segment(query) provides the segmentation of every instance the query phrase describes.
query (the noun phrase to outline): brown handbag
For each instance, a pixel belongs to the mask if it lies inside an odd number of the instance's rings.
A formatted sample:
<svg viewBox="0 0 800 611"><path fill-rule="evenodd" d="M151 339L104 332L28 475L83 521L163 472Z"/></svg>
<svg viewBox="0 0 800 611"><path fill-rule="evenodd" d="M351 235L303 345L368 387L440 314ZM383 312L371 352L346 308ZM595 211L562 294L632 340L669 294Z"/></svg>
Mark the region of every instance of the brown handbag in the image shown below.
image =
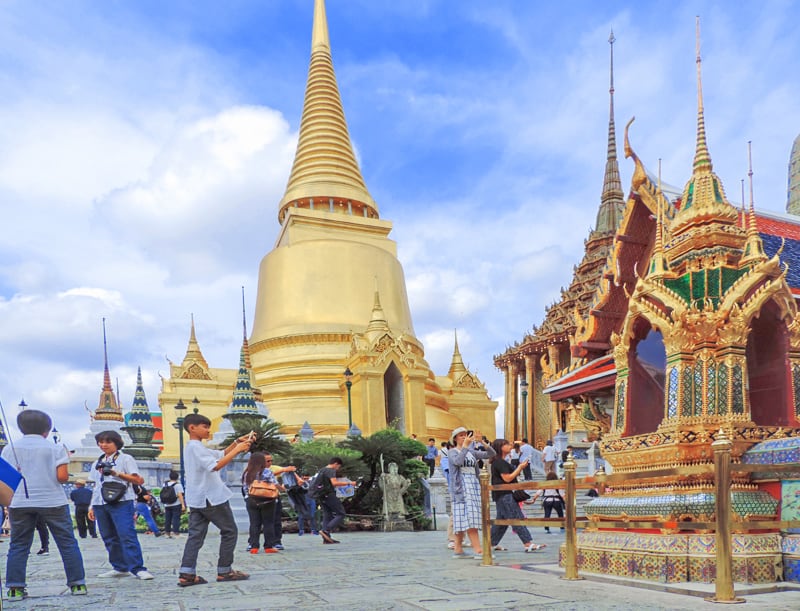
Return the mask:
<svg viewBox="0 0 800 611"><path fill-rule="evenodd" d="M251 497L262 499L271 500L277 499L280 495L277 485L260 480L255 480L249 485L248 494Z"/></svg>

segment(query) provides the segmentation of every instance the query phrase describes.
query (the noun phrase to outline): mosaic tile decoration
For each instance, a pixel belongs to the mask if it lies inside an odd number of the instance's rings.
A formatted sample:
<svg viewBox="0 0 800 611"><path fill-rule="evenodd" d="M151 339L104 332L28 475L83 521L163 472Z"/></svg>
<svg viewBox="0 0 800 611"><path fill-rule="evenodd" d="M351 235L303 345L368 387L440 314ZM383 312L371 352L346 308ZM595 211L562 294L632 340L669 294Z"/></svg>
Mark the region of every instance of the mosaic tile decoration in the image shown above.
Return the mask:
<svg viewBox="0 0 800 611"><path fill-rule="evenodd" d="M783 553L785 554L798 556L800 559L800 535L787 535L782 538L781 548Z"/></svg>
<svg viewBox="0 0 800 611"><path fill-rule="evenodd" d="M745 464L783 464L800 462L800 438L795 437L763 441L753 446L742 455L741 462ZM783 479L800 478L800 471L778 475L766 469L756 473L756 477L777 478Z"/></svg>
<svg viewBox="0 0 800 611"><path fill-rule="evenodd" d="M784 558L784 580L792 582L800 582L800 558L785 557Z"/></svg>
<svg viewBox="0 0 800 611"><path fill-rule="evenodd" d="M637 497L616 497L612 495L605 495L594 499L585 505L585 512L587 516L619 517L623 516L636 517L662 516L666 519L681 519L688 517L699 520L713 517L715 513L715 494L710 491L690 494L667 494ZM743 518L747 516L764 516L775 517L779 502L766 492L758 490L749 491L732 491L731 496L731 506L734 513Z"/></svg>

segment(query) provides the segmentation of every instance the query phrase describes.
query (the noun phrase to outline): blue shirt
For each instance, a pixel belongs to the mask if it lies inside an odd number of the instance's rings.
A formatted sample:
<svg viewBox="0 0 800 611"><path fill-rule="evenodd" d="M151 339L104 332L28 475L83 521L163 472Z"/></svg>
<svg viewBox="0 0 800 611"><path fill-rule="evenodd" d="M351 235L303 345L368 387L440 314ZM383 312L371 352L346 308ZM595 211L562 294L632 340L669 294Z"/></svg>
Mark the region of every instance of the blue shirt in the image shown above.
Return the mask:
<svg viewBox="0 0 800 611"><path fill-rule="evenodd" d="M430 459L435 459L438 455L438 451L436 447L434 446L427 446L427 453L425 457L425 458Z"/></svg>
<svg viewBox="0 0 800 611"><path fill-rule="evenodd" d="M93 491L85 486L81 487L77 487L70 493L70 497L76 506L81 505L87 506L91 504L93 493Z"/></svg>

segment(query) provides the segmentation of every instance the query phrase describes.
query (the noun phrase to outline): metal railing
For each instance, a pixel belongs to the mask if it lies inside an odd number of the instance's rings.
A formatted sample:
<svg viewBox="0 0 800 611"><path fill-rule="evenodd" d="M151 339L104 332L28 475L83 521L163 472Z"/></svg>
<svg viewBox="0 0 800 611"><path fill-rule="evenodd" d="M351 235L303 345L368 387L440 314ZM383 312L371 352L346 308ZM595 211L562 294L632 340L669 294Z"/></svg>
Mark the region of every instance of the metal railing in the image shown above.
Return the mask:
<svg viewBox="0 0 800 611"><path fill-rule="evenodd" d="M702 464L607 475L599 471L595 477L576 479L576 464L571 452L564 464L564 479L496 485L491 485L489 472L486 468L480 473L482 516L482 565L489 566L493 564L490 529L492 525L519 526L559 526L565 528L564 580L580 580L577 563L577 529L665 529L681 531L715 531L716 564L715 595L706 600L722 603L744 602L735 596L733 578L732 532L800 528L800 520L749 520L732 523L730 489L732 472L739 474L766 472L774 475L800 472L800 463L778 465L752 464L731 464L732 441L720 430L711 446L713 453L713 464ZM633 480L667 478L677 475L713 475L715 490L727 492L715 495L715 522L663 520L594 520L576 515L576 490L595 488L603 495L606 486L624 483ZM490 519L490 491L534 490L546 488L564 490L565 510L562 518Z"/></svg>

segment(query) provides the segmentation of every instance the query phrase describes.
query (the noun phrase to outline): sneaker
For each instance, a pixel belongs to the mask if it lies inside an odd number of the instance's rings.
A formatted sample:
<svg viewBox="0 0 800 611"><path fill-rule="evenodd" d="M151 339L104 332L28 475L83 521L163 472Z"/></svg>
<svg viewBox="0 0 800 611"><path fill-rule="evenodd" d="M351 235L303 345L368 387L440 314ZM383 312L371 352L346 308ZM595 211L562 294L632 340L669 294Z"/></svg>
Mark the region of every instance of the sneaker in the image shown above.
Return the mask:
<svg viewBox="0 0 800 611"><path fill-rule="evenodd" d="M303 530L299 530L301 531L298 531L298 536L302 536L304 535L304 531Z"/></svg>
<svg viewBox="0 0 800 611"><path fill-rule="evenodd" d="M130 575L131 573L127 571L118 571L114 569L102 573L97 576L100 578L115 578L124 577Z"/></svg>
<svg viewBox="0 0 800 611"><path fill-rule="evenodd" d="M267 547L264 548L264 553L266 554L279 553L279 550L275 547L271 548ZM255 552L250 552L253 553L257 553L256 549Z"/></svg>
<svg viewBox="0 0 800 611"><path fill-rule="evenodd" d="M153 580L154 576L148 571L146 570L142 570L135 574L135 575L138 579L143 580Z"/></svg>
<svg viewBox="0 0 800 611"><path fill-rule="evenodd" d="M49 554L49 549L47 548L41 548L37 553L37 555L42 556L48 556Z"/></svg>
<svg viewBox="0 0 800 611"><path fill-rule="evenodd" d="M275 549L280 550L284 550L284 546L283 545L279 543L274 546Z"/></svg>
<svg viewBox="0 0 800 611"><path fill-rule="evenodd" d="M319 535L319 532L317 530L313 530L312 529L311 534L317 536L315 535Z"/></svg>
<svg viewBox="0 0 800 611"><path fill-rule="evenodd" d="M250 554L257 555L258 553L258 548L251 548L249 551ZM266 551L265 549L265 553L268 553Z"/></svg>
<svg viewBox="0 0 800 611"><path fill-rule="evenodd" d="M325 544L326 543L332 543L333 539L332 538L328 532L323 530L324 531L320 531L320 534Z"/></svg>
<svg viewBox="0 0 800 611"><path fill-rule="evenodd" d="M82 595L87 595L88 593L87 586L83 584L79 585L74 585L70 587L70 591L71 595L75 596Z"/></svg>
<svg viewBox="0 0 800 611"><path fill-rule="evenodd" d="M11 602L21 601L27 598L28 594L26 588L22 587L10 587L7 591L6 596L6 601Z"/></svg>

